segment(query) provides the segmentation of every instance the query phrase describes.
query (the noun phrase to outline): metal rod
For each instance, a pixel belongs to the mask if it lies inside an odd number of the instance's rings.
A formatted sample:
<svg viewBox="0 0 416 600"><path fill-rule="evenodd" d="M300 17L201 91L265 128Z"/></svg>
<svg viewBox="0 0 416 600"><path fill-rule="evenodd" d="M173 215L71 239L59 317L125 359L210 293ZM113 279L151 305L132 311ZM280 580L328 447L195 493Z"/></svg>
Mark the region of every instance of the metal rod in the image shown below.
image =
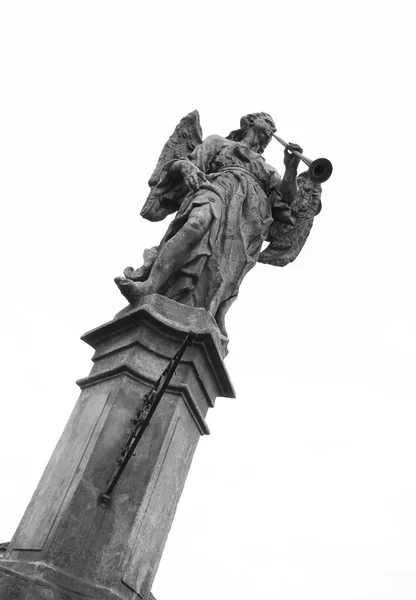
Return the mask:
<svg viewBox="0 0 416 600"><path fill-rule="evenodd" d="M150 406L144 421L140 425L135 427L129 436L124 446L122 456L118 460L119 464L106 490L101 496L102 503L109 503L111 494L127 465L146 429L170 381L173 376L177 366L183 355L187 347L195 341L196 337L196 333L190 332L159 378L153 389L149 391L145 398L145 403Z"/></svg>
<svg viewBox="0 0 416 600"><path fill-rule="evenodd" d="M306 164L309 166L311 165L313 161L297 151L293 150L293 152L291 149L291 152ZM272 136L286 148L289 148L290 145L281 138L274 133L272 133Z"/></svg>

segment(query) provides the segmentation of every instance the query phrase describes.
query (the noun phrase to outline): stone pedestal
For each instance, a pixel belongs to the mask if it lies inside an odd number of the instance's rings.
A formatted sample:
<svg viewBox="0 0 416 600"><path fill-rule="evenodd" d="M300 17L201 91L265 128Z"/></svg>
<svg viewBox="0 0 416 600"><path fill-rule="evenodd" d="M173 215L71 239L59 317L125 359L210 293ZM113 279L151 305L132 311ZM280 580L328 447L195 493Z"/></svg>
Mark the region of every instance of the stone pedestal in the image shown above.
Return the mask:
<svg viewBox="0 0 416 600"><path fill-rule="evenodd" d="M84 335L82 339L94 348L93 367L89 376L79 381L81 395L4 558L0 562L0 600L128 600L148 598L181 492L200 436L209 432L205 419L208 408L213 406L217 396L234 397L234 392L222 360L225 342L210 315L205 310L187 307L157 295L145 297L139 306L118 316L110 322ZM117 466L116 461L132 428L132 419L143 402L143 398L162 373L190 330L198 334L195 344L187 349L145 433L114 490L109 505L99 501Z"/></svg>

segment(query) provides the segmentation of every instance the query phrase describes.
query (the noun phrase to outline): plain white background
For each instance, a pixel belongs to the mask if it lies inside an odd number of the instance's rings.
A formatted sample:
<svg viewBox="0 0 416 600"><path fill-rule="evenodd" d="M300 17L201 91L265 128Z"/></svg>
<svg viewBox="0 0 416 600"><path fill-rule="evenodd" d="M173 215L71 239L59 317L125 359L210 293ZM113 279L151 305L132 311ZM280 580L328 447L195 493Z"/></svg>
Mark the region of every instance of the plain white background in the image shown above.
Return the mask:
<svg viewBox="0 0 416 600"><path fill-rule="evenodd" d="M416 525L414 357L415 343L414 225L416 215L413 179L415 124L413 17L410 2L248 1L197 2L7 1L0 4L0 142L2 366L0 541L10 540L79 394L73 381L89 373L91 350L78 339L82 333L108 320L125 304L112 280L129 264L140 266L143 249L158 243L168 223L146 223L139 215L160 150L182 116L198 107L205 136L214 133L227 135L248 111L269 111L275 119L279 136L302 145L307 157L327 156L334 164L334 175L323 187L323 210L298 261L283 269L259 264L247 277L227 320L231 342L226 363L238 394L237 400L219 399L208 420L213 435L201 439L153 589L158 600L198 600L260 597L284 600L413 600L416 596ZM274 139L264 156L282 172L283 149Z"/></svg>

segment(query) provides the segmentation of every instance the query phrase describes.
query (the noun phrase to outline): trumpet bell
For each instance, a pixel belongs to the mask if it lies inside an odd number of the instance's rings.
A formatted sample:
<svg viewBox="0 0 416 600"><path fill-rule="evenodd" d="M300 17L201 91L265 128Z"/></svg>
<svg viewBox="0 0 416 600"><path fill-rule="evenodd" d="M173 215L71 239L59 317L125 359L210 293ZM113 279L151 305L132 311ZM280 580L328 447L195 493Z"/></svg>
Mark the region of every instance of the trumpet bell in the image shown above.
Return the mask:
<svg viewBox="0 0 416 600"><path fill-rule="evenodd" d="M324 158L319 158L311 162L309 168L308 173L311 180L316 183L322 183L328 180L332 173L333 168L331 163L328 159Z"/></svg>

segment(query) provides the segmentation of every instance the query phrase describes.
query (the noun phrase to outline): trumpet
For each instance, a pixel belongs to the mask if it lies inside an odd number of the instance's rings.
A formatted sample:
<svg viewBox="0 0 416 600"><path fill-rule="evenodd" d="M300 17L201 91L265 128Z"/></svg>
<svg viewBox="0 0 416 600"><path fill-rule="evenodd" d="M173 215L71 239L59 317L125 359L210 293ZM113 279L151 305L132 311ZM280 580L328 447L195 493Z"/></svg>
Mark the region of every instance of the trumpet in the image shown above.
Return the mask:
<svg viewBox="0 0 416 600"><path fill-rule="evenodd" d="M330 177L332 173L333 168L331 163L328 159L324 158L319 158L315 160L311 160L302 154L297 151L291 151L292 153L305 163L309 167L308 174L311 180L316 183L321 183L327 181ZM273 133L272 136L286 148L290 145L277 135Z"/></svg>

